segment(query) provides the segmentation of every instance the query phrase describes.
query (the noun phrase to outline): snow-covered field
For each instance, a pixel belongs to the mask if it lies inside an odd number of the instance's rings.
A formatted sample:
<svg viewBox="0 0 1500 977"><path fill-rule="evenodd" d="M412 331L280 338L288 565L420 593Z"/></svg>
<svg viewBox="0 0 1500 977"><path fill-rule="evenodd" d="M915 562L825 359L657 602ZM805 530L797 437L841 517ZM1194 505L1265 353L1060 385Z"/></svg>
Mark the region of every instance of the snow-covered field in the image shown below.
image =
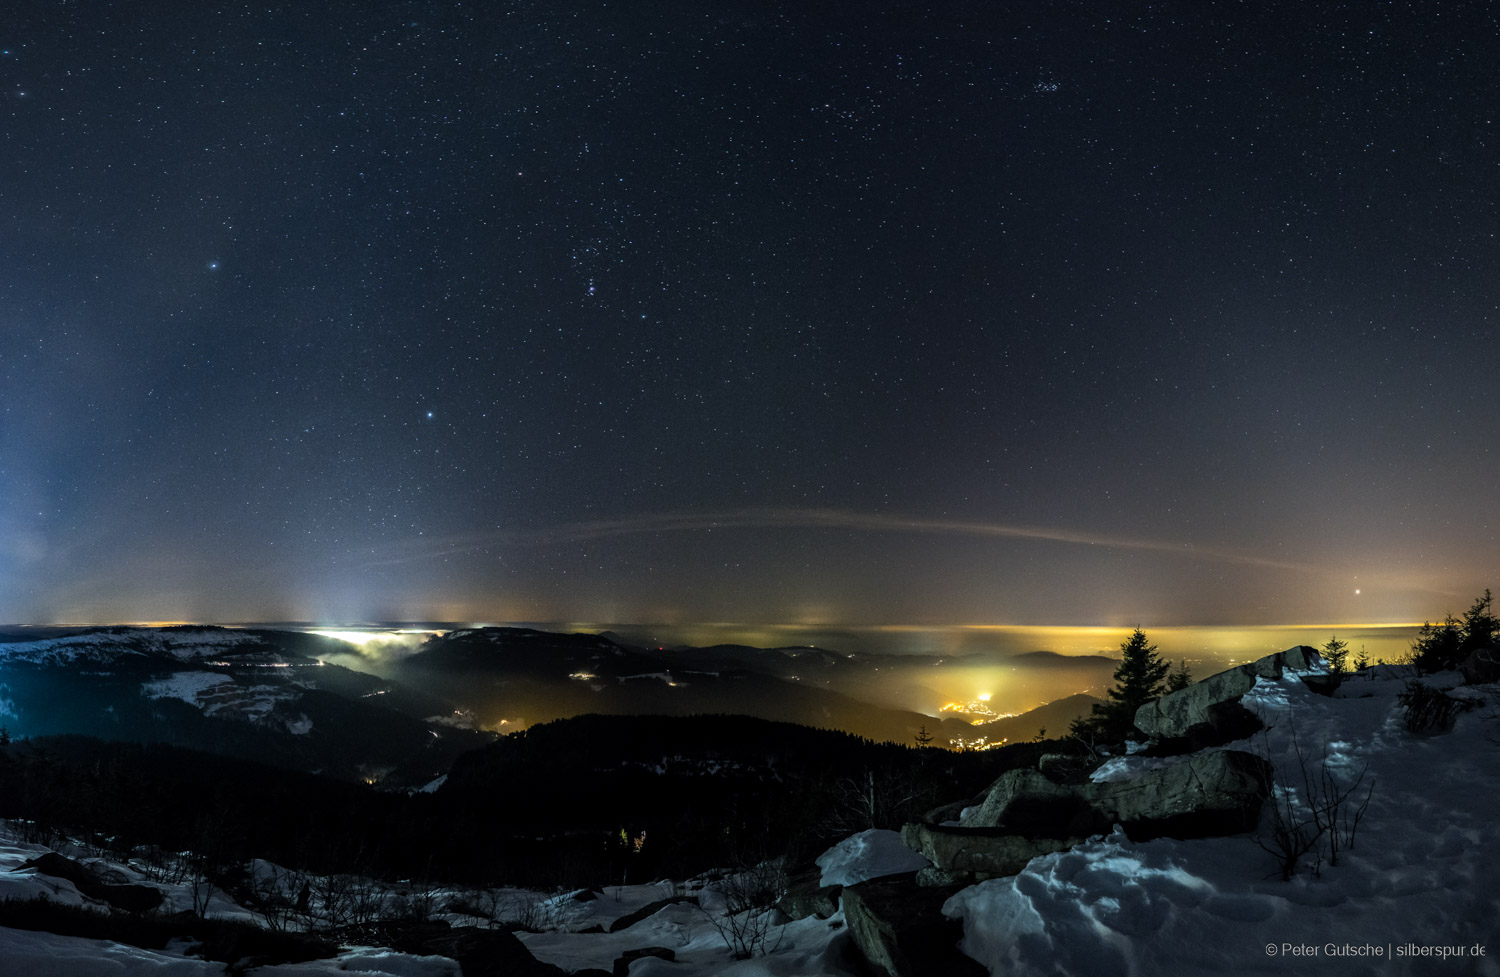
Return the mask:
<svg viewBox="0 0 1500 977"><path fill-rule="evenodd" d="M1493 688L1455 688L1480 703L1443 734L1420 736L1405 730L1398 700L1406 677L1389 669L1348 680L1333 699L1312 694L1295 676L1260 682L1244 701L1270 729L1229 747L1262 753L1274 762L1289 811L1303 811L1309 799L1301 767L1316 775L1325 763L1336 784L1346 788L1363 776L1354 804L1374 785L1352 846L1334 865L1305 858L1289 882L1251 835L1204 840L1131 842L1119 832L1031 862L1021 874L968 887L949 899L944 911L964 922L964 950L997 975L1185 975L1214 974L1411 975L1446 974L1500 975L1500 817L1500 710ZM765 956L736 961L720 934L724 905L712 882L611 887L592 900L511 892L540 932L519 934L535 957L567 969L609 968L627 950L658 945L673 951L675 962L645 957L630 965L630 976L848 977L843 915L767 927L776 949ZM185 956L183 949L148 951L90 940L0 929L0 972L35 976L222 974L222 965ZM349 950L336 959L256 970L272 977L360 973L442 977L459 973L452 960L367 948ZM920 865L888 831L851 837L818 860L826 881L849 882ZM17 868L44 848L0 840L0 899L42 895L76 904L88 901L71 885ZM680 901L613 933L610 924L654 902L682 894L698 896L701 907ZM1125 757L1100 776L1123 780L1153 761ZM167 887L170 908L191 908L191 893L182 884ZM222 897L210 909L218 915L254 915ZM1437 686L1458 686L1456 674L1429 678ZM111 864L133 880L141 873ZM476 920L448 915L456 925Z"/></svg>

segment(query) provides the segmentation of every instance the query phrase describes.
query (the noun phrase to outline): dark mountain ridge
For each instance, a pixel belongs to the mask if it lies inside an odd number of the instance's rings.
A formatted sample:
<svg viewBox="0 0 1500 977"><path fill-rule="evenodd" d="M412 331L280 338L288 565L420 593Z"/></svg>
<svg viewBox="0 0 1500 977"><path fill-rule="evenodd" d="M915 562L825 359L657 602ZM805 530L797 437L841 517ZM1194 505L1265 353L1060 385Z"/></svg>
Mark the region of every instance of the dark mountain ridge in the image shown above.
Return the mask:
<svg viewBox="0 0 1500 977"><path fill-rule="evenodd" d="M440 775L458 753L485 742L488 736L453 725L454 706L435 697L289 649L315 650L319 646L298 635L193 626L163 628L93 627L44 638L0 643L0 720L13 736L86 735L118 740L191 745L227 755L266 760L294 769L326 772L348 779L376 780L393 776L398 783L421 783Z"/></svg>

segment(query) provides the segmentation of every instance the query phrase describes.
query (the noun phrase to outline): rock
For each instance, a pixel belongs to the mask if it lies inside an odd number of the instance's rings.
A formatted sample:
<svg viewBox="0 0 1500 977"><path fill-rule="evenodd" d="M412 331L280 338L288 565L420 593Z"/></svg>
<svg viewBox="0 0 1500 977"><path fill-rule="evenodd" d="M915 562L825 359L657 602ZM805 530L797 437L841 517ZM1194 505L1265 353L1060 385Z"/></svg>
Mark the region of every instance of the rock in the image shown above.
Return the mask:
<svg viewBox="0 0 1500 977"><path fill-rule="evenodd" d="M625 951L623 955L616 959L613 965L613 977L627 977L630 965L633 961L646 957L655 957L670 962L675 962L675 952L669 948L658 946L649 946Z"/></svg>
<svg viewBox="0 0 1500 977"><path fill-rule="evenodd" d="M1034 857L1066 849L1084 841L1088 835L1059 838L1042 837L1032 838L1003 829L959 827L911 823L903 827L902 836L907 845L927 857L935 867L917 872L916 881L921 886L947 886L967 884L1016 874Z"/></svg>
<svg viewBox="0 0 1500 977"><path fill-rule="evenodd" d="M1314 648L1299 646L1216 674L1140 707L1134 719L1135 726L1154 740L1185 740L1185 749L1225 743L1249 734L1243 731L1252 717L1247 710L1233 708L1261 677L1280 679L1287 669L1302 672L1321 669L1321 660ZM1303 678L1311 686L1326 684L1315 681L1321 676L1310 675ZM1259 727L1258 719L1250 732Z"/></svg>
<svg viewBox="0 0 1500 977"><path fill-rule="evenodd" d="M1094 789L1093 804L1111 821L1121 824L1132 841L1159 837L1198 838L1241 833L1255 828L1264 800L1269 796L1273 777L1272 767L1264 758L1241 751L1220 751L1193 755L1175 764L1149 772L1134 780L1088 785Z"/></svg>
<svg viewBox="0 0 1500 977"><path fill-rule="evenodd" d="M947 821L957 821L964 810L981 802L983 797L968 801L961 800L948 803L932 809L926 812L921 820L932 823L941 823Z"/></svg>
<svg viewBox="0 0 1500 977"><path fill-rule="evenodd" d="M1047 753L1038 758L1037 769L1047 779L1059 784L1079 784L1087 781L1089 772L1097 763L1076 754Z"/></svg>
<svg viewBox="0 0 1500 977"><path fill-rule="evenodd" d="M845 886L841 898L854 952L875 977L985 977L985 969L976 961L964 955L956 946L963 935L962 922L942 916L942 906L956 888L923 888L909 875Z"/></svg>
<svg viewBox="0 0 1500 977"><path fill-rule="evenodd" d="M793 921L811 916L826 920L838 911L840 893L843 887L836 885L824 886L820 884L822 870L816 867L796 873L788 881L787 890L776 906Z"/></svg>
<svg viewBox="0 0 1500 977"><path fill-rule="evenodd" d="M1481 648L1471 653L1459 666L1459 670L1463 676L1466 684L1483 684L1500 682L1500 650L1493 648Z"/></svg>
<svg viewBox="0 0 1500 977"><path fill-rule="evenodd" d="M54 852L47 852L22 864L21 868L34 868L37 873L70 881L84 896L104 902L114 908L137 913L148 912L157 908L164 900L163 893L155 887L136 884L113 884L103 881L87 866Z"/></svg>
<svg viewBox="0 0 1500 977"><path fill-rule="evenodd" d="M1016 769L1003 774L991 787L983 802L960 821L964 828L1003 828L1011 834L1057 838L1085 837L1110 830L1110 826L1090 804L1083 784L1073 785L1058 784L1035 769Z"/></svg>
<svg viewBox="0 0 1500 977"><path fill-rule="evenodd" d="M1197 754L1145 771L1133 779L1106 783L1056 784L1035 770L1011 770L996 781L984 801L958 825L908 824L902 829L903 842L932 861L935 868L918 874L917 881L924 885L958 884L1017 874L1032 857L1072 847L1119 824L1133 841L1158 837L1195 838L1239 833L1253 829L1271 786L1272 769L1265 759L1238 750Z"/></svg>
<svg viewBox="0 0 1500 977"><path fill-rule="evenodd" d="M617 919L609 925L608 932L612 933L620 931L646 919L669 906L680 903L688 902L698 906L699 900L697 896L680 895L658 900L648 904L635 911Z"/></svg>

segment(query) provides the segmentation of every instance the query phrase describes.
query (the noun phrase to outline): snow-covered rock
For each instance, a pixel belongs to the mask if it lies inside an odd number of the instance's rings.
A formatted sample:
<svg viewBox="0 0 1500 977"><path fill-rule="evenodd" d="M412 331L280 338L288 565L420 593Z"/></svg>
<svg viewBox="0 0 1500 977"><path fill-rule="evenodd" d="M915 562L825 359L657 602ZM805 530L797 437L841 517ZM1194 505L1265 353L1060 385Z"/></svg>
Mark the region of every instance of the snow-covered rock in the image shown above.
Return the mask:
<svg viewBox="0 0 1500 977"><path fill-rule="evenodd" d="M1493 815L1494 798L1500 795L1500 757L1493 741L1500 733L1500 708L1491 703L1459 716L1451 733L1423 738L1406 732L1397 696L1407 676L1370 681L1381 694L1349 695L1359 680L1346 681L1342 697L1321 697L1290 672L1279 678L1260 676L1241 701L1268 726L1239 747L1266 755L1276 770L1278 790L1295 813L1307 810L1307 785L1317 784L1324 770L1341 791L1359 784L1356 803L1375 785L1351 848L1340 853L1337 865L1305 855L1291 881L1282 881L1276 860L1249 835L1187 841L1164 838L1133 843L1120 831L1031 861L1019 874L966 888L946 902L944 912L964 923L963 949L998 976L1104 973L1131 975L1232 973L1275 975L1500 975L1500 909L1491 880L1500 875L1500 823Z"/></svg>
<svg viewBox="0 0 1500 977"><path fill-rule="evenodd" d="M815 860L822 873L820 882L823 886L850 885L881 877L915 871L932 865L929 860L906 846L898 832L884 829L870 829L844 839Z"/></svg>
<svg viewBox="0 0 1500 977"><path fill-rule="evenodd" d="M1184 738L1200 734L1205 741L1221 743L1250 733L1240 721L1244 713L1234 706L1263 677L1279 679L1285 674L1293 674L1308 680L1319 681L1328 675L1326 668L1315 650L1307 646L1298 646L1215 674L1176 692L1170 693L1140 707L1134 718L1134 725L1154 740Z"/></svg>

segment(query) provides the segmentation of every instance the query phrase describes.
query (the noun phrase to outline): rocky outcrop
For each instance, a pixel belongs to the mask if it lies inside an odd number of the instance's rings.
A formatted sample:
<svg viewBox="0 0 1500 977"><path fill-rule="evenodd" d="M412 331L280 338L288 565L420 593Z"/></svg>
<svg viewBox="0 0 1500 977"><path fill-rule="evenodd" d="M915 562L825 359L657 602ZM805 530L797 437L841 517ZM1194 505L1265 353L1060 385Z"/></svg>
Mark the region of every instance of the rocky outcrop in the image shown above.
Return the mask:
<svg viewBox="0 0 1500 977"><path fill-rule="evenodd" d="M907 845L933 862L933 866L919 871L915 881L922 886L957 886L1017 874L1032 858L1069 848L1086 840L1087 835L1061 838L1040 837L1032 838L1002 829L911 823L903 826L902 837Z"/></svg>
<svg viewBox="0 0 1500 977"><path fill-rule="evenodd" d="M964 883L1015 874L1033 857L1069 848L1118 824L1133 841L1159 837L1195 838L1237 833L1253 829L1271 786L1272 768L1263 758L1238 751L1220 751L1194 755L1147 770L1130 779L1102 783L1058 784L1034 770L1010 770L994 783L984 801L957 824L908 824L903 830L903 841L933 862L935 868L918 873L918 881L931 886Z"/></svg>
<svg viewBox="0 0 1500 977"><path fill-rule="evenodd" d="M821 884L821 869L814 867L797 873L788 880L787 891L776 905L789 919L796 920L813 916L820 919L827 919L838 911L842 886L836 885L825 886Z"/></svg>
<svg viewBox="0 0 1500 977"><path fill-rule="evenodd" d="M1327 691L1322 662L1315 649L1307 646L1296 647L1216 674L1144 705L1136 712L1134 725L1154 741L1179 741L1183 751L1226 743L1246 736L1261 727L1259 721L1238 703L1241 697L1252 689L1259 678L1281 679L1287 670L1309 673L1303 680L1318 691Z"/></svg>
<svg viewBox="0 0 1500 977"><path fill-rule="evenodd" d="M163 892L152 886L137 884L114 884L102 879L88 866L54 852L47 852L22 864L20 868L32 868L39 874L70 881L84 896L104 902L114 908L137 913L148 912L157 908L164 900Z"/></svg>
<svg viewBox="0 0 1500 977"><path fill-rule="evenodd" d="M985 968L956 948L963 934L961 921L946 918L940 909L956 888L923 888L909 874L844 887L841 899L853 949L869 972L877 977L984 977Z"/></svg>
<svg viewBox="0 0 1500 977"><path fill-rule="evenodd" d="M1273 777L1272 767L1263 757L1240 751L1221 751L1194 755L1135 779L1096 785L1098 807L1114 822L1122 825L1132 841L1165 836L1186 839L1241 833L1255 828L1263 803L1270 794Z"/></svg>
<svg viewBox="0 0 1500 977"><path fill-rule="evenodd" d="M1092 802L1091 792L1097 785L1086 783L1072 785L1057 783L1034 769L1017 769L1009 771L996 780L979 806L969 810L960 822L965 828L1002 828L1017 834L1060 838L1091 835L1109 829L1110 823Z"/></svg>

